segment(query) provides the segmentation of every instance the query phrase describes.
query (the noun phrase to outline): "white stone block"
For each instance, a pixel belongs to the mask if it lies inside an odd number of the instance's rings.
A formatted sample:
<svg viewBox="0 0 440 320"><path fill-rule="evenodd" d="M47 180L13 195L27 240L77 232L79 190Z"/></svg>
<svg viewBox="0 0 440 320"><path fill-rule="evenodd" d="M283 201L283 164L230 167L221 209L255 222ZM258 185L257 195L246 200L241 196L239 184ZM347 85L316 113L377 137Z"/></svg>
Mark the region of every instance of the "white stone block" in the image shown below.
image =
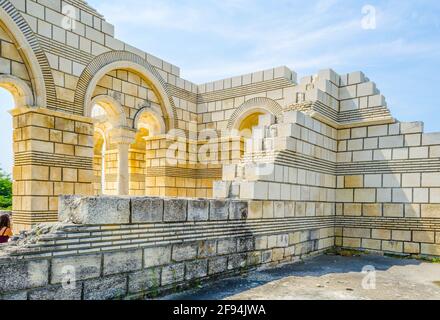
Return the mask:
<svg viewBox="0 0 440 320"><path fill-rule="evenodd" d="M429 148L427 147L413 147L415 148L410 148L410 152L409 155L410 159L423 159L428 158L429 154Z"/></svg>
<svg viewBox="0 0 440 320"><path fill-rule="evenodd" d="M370 188L380 188L382 185L382 176L379 174L376 174L372 175L365 175L364 179L364 183L365 187Z"/></svg>
<svg viewBox="0 0 440 320"><path fill-rule="evenodd" d="M346 111L355 110L359 109L359 99L357 98L353 99L340 101L340 111Z"/></svg>
<svg viewBox="0 0 440 320"><path fill-rule="evenodd" d="M364 73L360 71L356 71L358 72L353 72L348 74L348 84L351 85L357 84L365 82L366 79Z"/></svg>
<svg viewBox="0 0 440 320"><path fill-rule="evenodd" d="M422 145L426 145L424 146L431 145L440 145L440 133L429 133L427 134L423 134L422 137Z"/></svg>
<svg viewBox="0 0 440 320"><path fill-rule="evenodd" d="M379 147L382 148L396 148L403 147L404 143L404 136L400 135L402 136L396 136L380 137L379 140Z"/></svg>
<svg viewBox="0 0 440 320"><path fill-rule="evenodd" d="M377 91L376 84L373 82L366 82L357 85L357 95L358 97L362 97L374 95L378 92Z"/></svg>
<svg viewBox="0 0 440 320"><path fill-rule="evenodd" d="M400 187L401 185L401 175L399 174L384 174L383 177L383 187L389 188L387 187L393 188Z"/></svg>
<svg viewBox="0 0 440 320"><path fill-rule="evenodd" d="M422 176L422 187L440 187L440 173L423 173Z"/></svg>
<svg viewBox="0 0 440 320"><path fill-rule="evenodd" d="M396 203L408 203L412 202L412 189L408 188L404 188L406 189L393 189L393 202Z"/></svg>
<svg viewBox="0 0 440 320"><path fill-rule="evenodd" d="M413 188L413 193L414 197L413 201L416 203L428 203L429 201L429 189L427 188L415 188L414 190Z"/></svg>
<svg viewBox="0 0 440 320"><path fill-rule="evenodd" d="M386 102L385 97L382 95L376 95L372 96L369 96L368 106L369 108L378 107L382 107L387 105Z"/></svg>
<svg viewBox="0 0 440 320"><path fill-rule="evenodd" d="M264 115L260 115L259 118L259 126L269 126L275 123L276 120L274 115L270 114L266 114Z"/></svg>
<svg viewBox="0 0 440 320"><path fill-rule="evenodd" d="M424 123L422 122L403 122L399 125L401 125L401 134L422 133L423 133L424 127Z"/></svg>
<svg viewBox="0 0 440 320"><path fill-rule="evenodd" d="M377 202L380 203L387 203L391 202L391 190L393 189L377 189Z"/></svg>

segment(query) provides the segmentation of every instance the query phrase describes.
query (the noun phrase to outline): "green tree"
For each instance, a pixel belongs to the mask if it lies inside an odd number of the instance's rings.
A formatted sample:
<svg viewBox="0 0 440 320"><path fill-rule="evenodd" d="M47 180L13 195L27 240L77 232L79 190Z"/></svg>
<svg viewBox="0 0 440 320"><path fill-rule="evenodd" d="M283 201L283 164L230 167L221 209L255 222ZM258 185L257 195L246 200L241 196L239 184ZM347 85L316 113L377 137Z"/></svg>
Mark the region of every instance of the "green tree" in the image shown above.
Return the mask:
<svg viewBox="0 0 440 320"><path fill-rule="evenodd" d="M9 210L11 209L12 205L12 181L9 175L4 172L4 171L0 169L0 209Z"/></svg>

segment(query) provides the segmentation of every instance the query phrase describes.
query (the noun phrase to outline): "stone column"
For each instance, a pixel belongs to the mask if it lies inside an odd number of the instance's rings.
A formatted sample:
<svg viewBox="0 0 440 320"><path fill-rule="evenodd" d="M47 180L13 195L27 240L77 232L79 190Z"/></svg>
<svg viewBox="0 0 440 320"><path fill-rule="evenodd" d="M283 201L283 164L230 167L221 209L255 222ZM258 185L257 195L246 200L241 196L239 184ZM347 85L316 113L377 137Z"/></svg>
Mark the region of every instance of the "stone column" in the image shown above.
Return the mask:
<svg viewBox="0 0 440 320"><path fill-rule="evenodd" d="M115 128L110 133L110 143L117 146L118 160L117 185L117 195L129 195L129 149L135 138L135 133L132 129L124 128Z"/></svg>
<svg viewBox="0 0 440 320"><path fill-rule="evenodd" d="M47 222L56 222L58 218L58 195L93 195L93 122L90 118L58 112L43 108L31 108L25 107L12 110L14 132L13 205L13 226L14 232L30 229L37 224Z"/></svg>

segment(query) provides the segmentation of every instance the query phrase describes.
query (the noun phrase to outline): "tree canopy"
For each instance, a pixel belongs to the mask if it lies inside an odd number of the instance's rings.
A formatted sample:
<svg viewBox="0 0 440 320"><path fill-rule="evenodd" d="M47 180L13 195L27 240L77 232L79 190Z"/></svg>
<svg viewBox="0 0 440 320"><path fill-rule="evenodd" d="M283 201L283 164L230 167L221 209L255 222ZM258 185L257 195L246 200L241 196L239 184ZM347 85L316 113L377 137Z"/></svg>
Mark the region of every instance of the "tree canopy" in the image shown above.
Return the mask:
<svg viewBox="0 0 440 320"><path fill-rule="evenodd" d="M12 182L11 177L7 174L1 169L0 170L0 209L4 209L7 210L11 209L12 205Z"/></svg>

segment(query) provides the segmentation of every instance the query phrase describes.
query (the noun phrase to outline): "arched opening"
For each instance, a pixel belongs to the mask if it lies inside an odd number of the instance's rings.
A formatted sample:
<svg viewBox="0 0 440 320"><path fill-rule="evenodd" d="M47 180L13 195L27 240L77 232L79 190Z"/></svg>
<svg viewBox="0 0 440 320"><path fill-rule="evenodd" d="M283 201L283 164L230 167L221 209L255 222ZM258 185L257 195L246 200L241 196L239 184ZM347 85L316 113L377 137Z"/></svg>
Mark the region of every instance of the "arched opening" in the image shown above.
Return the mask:
<svg viewBox="0 0 440 320"><path fill-rule="evenodd" d="M151 158L154 157L157 147L159 147L158 143L154 143L154 137L165 133L165 123L158 113L150 109L146 109L139 112L135 119L135 128L137 130L134 143L130 146L129 161L130 187L130 194L135 195L145 195L147 192L146 188L155 187L155 182L151 186L151 178L155 179L149 175L149 167L151 163Z"/></svg>
<svg viewBox="0 0 440 320"><path fill-rule="evenodd" d="M15 105L14 96L7 90L0 87L0 147L2 151L0 159L0 211L10 211L12 208L12 180L14 156L13 155L13 137L12 120L11 116L7 111L13 109Z"/></svg>
<svg viewBox="0 0 440 320"><path fill-rule="evenodd" d="M238 127L238 132L239 130L240 135L248 139L252 137L252 132L254 127L258 126L259 122L259 117L265 113L257 111L246 116L240 123Z"/></svg>
<svg viewBox="0 0 440 320"><path fill-rule="evenodd" d="M97 195L101 195L108 194L109 186L107 186L107 172L108 143L107 134L113 127L108 114L104 107L96 103L92 109L92 117L95 121L94 136L94 157L93 161L94 179L94 193Z"/></svg>

